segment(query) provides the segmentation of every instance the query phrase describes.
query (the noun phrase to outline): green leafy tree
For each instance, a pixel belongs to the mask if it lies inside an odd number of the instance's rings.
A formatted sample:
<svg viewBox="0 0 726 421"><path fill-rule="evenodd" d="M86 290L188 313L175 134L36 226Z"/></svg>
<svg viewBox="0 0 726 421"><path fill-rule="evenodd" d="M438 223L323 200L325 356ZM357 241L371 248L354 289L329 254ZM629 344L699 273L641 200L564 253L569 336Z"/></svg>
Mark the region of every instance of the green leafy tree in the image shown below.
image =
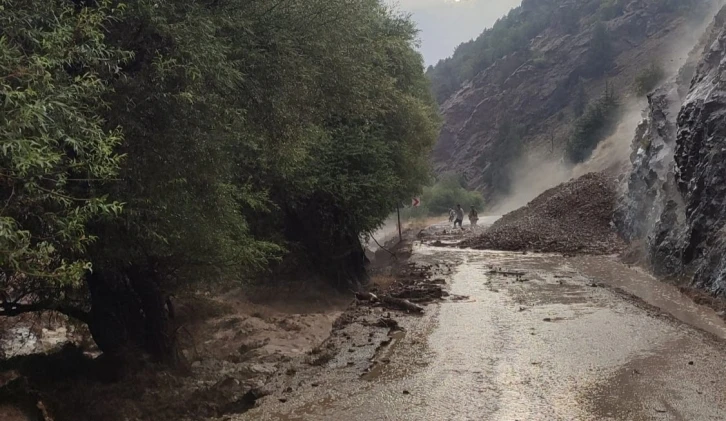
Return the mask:
<svg viewBox="0 0 726 421"><path fill-rule="evenodd" d="M439 176L434 185L424 189L421 196L423 212L415 209L409 210L408 215L419 217L446 215L449 210L459 204L464 208L468 210L471 205L480 211L484 206L484 200L482 194L478 192L467 190L464 185L460 176L453 173L447 173Z"/></svg>
<svg viewBox="0 0 726 421"><path fill-rule="evenodd" d="M611 85L607 84L605 91L601 97L596 101L588 106L584 114L576 121L572 136L568 143L566 151L567 155L571 162L578 163L586 161L591 155L601 140L611 133L615 126L618 114L619 101Z"/></svg>
<svg viewBox="0 0 726 421"><path fill-rule="evenodd" d="M644 96L652 92L665 77L665 72L662 66L652 62L648 67L642 70L636 77L634 82L634 86L637 96Z"/></svg>
<svg viewBox="0 0 726 421"><path fill-rule="evenodd" d="M111 92L107 80L115 75L129 55L105 44L103 28L117 15L110 1L99 1L95 8L77 7L66 1L1 0L0 5L0 169L0 195L3 203L0 218L0 289L2 293L0 315L11 315L34 309L56 309L81 314L66 308L67 301L82 294L84 278L93 268L87 252L97 238L86 229L89 222L118 214L122 206L99 192L105 183L117 177L121 157L115 150L122 140L121 132L105 122L100 113L107 104L103 98Z"/></svg>
<svg viewBox="0 0 726 421"><path fill-rule="evenodd" d="M107 42L134 53L134 58L121 68L122 76L113 80L114 92L106 97L109 107L104 115L111 125L123 127L125 139L118 149L126 157L117 181L106 186L105 193L125 202L125 211L117 218L93 224L89 229L100 238L91 253L95 270L87 279L91 300L93 321L91 330L97 343L107 354L125 351L129 342L148 351L158 360L175 362L173 327L166 295L184 283L240 279L267 265L280 251L279 246L252 238L242 208L266 206L265 194L237 177L236 155L239 145L245 141L244 109L238 105L235 90L243 83L244 77L232 54L231 40L219 35L231 24L222 8L198 3L159 2L141 0L130 5L121 18L108 28Z"/></svg>
<svg viewBox="0 0 726 421"><path fill-rule="evenodd" d="M393 15L374 1L354 7L338 2L340 18L320 27L296 23L297 32L269 34L264 26L256 30L261 42L282 37L278 42L291 48L276 48L272 54L259 57L263 63L289 54L294 63L292 67L267 66L269 90L279 90L274 103L261 107L260 111L271 108L281 113L250 115L264 128L263 149L271 155L264 154L249 167L249 176L262 186L267 186L276 211L269 215L262 215L261 235L285 233L283 240L289 248L302 256L296 261L309 262L309 270L316 270L341 285L365 279L364 256L359 239L362 234L375 230L400 201L409 201L429 179L429 152L438 134L438 119L423 70L422 57L413 49L417 31L408 19ZM304 7L331 8L331 2L304 2ZM318 90L299 92L301 79ZM296 21L299 17L280 11L280 19ZM266 132L274 133L281 128L286 130L276 138L268 138ZM316 39L318 44L300 44L299 40ZM289 77L277 76L280 71L290 71Z"/></svg>
<svg viewBox="0 0 726 421"><path fill-rule="evenodd" d="M592 76L600 76L604 74L612 68L614 61L614 54L612 48L611 39L607 27L602 21L598 21L594 27L587 58L588 67L585 71Z"/></svg>
<svg viewBox="0 0 726 421"><path fill-rule="evenodd" d="M580 117L585 111L588 103L587 94L585 90L584 84L582 80L579 80L577 86L575 93L575 97L572 106L573 110L576 117Z"/></svg>
<svg viewBox="0 0 726 421"><path fill-rule="evenodd" d="M77 289L71 303L67 292L49 292L47 299L72 305L78 317L88 322L95 341L106 354L121 356L129 349L142 349L161 361L176 362L173 310L167 295L184 284L249 279L272 269L276 274L291 265L298 275L323 276L346 286L366 278L360 237L378 227L399 201L410 200L430 179L429 155L438 133L438 118L420 55L415 51L416 29L406 17L394 14L377 1L317 0L186 2L138 0L118 14L105 1L79 6L72 1L56 0L47 15L37 3L5 1L2 6L14 5L12 14L3 14L1 63L14 73L30 56L41 68L22 83L4 78L3 98L14 98L3 118L6 167L18 166L4 193L8 245L17 244L7 264L43 265L22 270L44 271ZM49 308L47 300L31 299L29 310ZM23 198L17 184L37 195L37 203ZM19 126L28 140L13 149ZM37 232L37 238L23 244L21 234ZM23 283L28 276L12 274L5 279ZM50 199L34 186L56 190ZM36 93L48 95L47 103L38 103ZM121 209L105 197L124 203Z"/></svg>

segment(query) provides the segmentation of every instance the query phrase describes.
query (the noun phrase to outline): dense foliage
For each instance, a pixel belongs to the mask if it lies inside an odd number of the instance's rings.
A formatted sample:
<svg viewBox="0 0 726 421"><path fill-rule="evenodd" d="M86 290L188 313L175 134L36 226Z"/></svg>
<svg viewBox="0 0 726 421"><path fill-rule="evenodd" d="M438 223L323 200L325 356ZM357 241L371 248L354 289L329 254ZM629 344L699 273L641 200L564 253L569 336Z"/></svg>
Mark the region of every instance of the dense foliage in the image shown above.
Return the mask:
<svg viewBox="0 0 726 421"><path fill-rule="evenodd" d="M652 63L640 72L636 77L634 83L635 92L639 96L645 96L655 89L665 76L665 70L659 65L655 63Z"/></svg>
<svg viewBox="0 0 726 421"><path fill-rule="evenodd" d="M612 86L606 86L605 91L601 97L589 105L582 116L576 120L572 136L568 143L566 152L570 161L574 163L578 163L586 161L590 156L599 142L605 138L614 128L617 121L619 105L619 100L614 92Z"/></svg>
<svg viewBox="0 0 726 421"><path fill-rule="evenodd" d="M20 298L33 291L38 295L34 301L21 301L12 306L2 303L4 312L13 314L38 304L57 305L52 298L65 297L82 284L83 277L92 266L87 251L96 238L88 232L87 224L96 218L117 214L122 207L99 191L100 184L116 177L122 159L115 149L123 139L118 128L106 126L101 114L104 106L103 96L110 90L106 81L118 72L118 66L130 56L103 42L103 27L118 13L110 8L110 1L101 1L97 8L76 10L71 3L60 1L21 1L3 0L0 4L0 192L2 203L0 218L0 291L7 301L10 294Z"/></svg>
<svg viewBox="0 0 726 421"><path fill-rule="evenodd" d="M87 313L95 339L105 351L116 351L132 340L161 358L170 353L164 291L186 282L239 279L287 260L291 253L308 263L307 270L341 282L359 281L364 275L360 236L378 227L399 201L410 199L429 179L428 155L437 135L438 119L419 55L413 48L417 32L411 22L390 12L378 0L226 0L181 2L141 0L111 9L112 2L77 3L70 0L0 0L0 137L3 168L0 190L4 206L0 221L0 257L5 295L0 314L47 308L65 309L73 303L74 314ZM28 294L11 285L30 287Z"/></svg>
<svg viewBox="0 0 726 421"><path fill-rule="evenodd" d="M509 193L512 182L512 178L516 172L516 160L521 157L524 147L524 139L528 132L528 128L523 124L519 123L516 119L512 118L502 121L499 125L497 132L497 140L495 149L492 151L491 156L482 155L480 159L483 161L481 165L489 165L491 170L486 173L484 180L488 185L495 186L499 193Z"/></svg>
<svg viewBox="0 0 726 421"><path fill-rule="evenodd" d="M450 173L441 174L433 186L424 188L421 198L421 206L416 208L408 208L404 215L406 217L418 218L432 216L439 216L448 214L449 210L460 204L467 213L472 205L480 212L484 206L484 200L481 193L467 190L462 179L459 175Z"/></svg>
<svg viewBox="0 0 726 421"><path fill-rule="evenodd" d="M624 12L626 4L626 0L603 0L600 5L598 10L599 18L606 21L613 19L619 16Z"/></svg>
<svg viewBox="0 0 726 421"><path fill-rule="evenodd" d="M610 36L604 22L598 21L595 25L592 37L588 51L587 59L588 65L586 71L587 76L601 76L613 67L614 55L612 48Z"/></svg>

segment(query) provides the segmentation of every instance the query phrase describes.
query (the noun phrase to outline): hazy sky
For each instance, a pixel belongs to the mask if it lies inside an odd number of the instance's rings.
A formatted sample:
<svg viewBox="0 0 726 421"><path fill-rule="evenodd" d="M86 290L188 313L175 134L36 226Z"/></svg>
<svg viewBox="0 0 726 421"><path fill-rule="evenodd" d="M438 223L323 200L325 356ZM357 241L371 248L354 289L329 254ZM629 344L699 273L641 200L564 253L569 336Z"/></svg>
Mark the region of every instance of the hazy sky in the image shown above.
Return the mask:
<svg viewBox="0 0 726 421"><path fill-rule="evenodd" d="M440 59L450 56L457 45L476 37L486 28L490 27L496 20L521 3L522 0L386 0L390 4L396 5L403 11L411 12L421 31L421 48L426 64L434 64Z"/></svg>

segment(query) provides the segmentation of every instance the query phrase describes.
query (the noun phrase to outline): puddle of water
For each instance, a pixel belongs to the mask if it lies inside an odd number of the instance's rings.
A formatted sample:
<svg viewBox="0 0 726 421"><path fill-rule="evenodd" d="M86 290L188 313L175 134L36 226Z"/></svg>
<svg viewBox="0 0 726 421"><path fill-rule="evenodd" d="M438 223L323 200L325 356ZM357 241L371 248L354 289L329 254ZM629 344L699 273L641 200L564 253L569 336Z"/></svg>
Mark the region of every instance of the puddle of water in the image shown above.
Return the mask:
<svg viewBox="0 0 726 421"><path fill-rule="evenodd" d="M377 353L375 364L371 368L369 372L360 377L363 378L361 379L371 381L380 378L384 372L387 365L390 361L390 358L396 350L399 345L406 336L404 331L392 332L389 336L391 339L391 343Z"/></svg>

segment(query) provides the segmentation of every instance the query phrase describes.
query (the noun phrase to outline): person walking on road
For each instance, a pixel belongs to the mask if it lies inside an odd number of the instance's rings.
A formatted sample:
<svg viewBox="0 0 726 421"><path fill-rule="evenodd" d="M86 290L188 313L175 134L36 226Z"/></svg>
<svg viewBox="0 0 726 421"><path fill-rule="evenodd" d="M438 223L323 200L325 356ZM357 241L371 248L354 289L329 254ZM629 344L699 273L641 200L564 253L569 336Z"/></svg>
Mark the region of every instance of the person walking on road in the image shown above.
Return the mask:
<svg viewBox="0 0 726 421"><path fill-rule="evenodd" d="M478 214L474 207L475 206L471 206L471 210L468 216L470 223L472 227L477 225L478 219Z"/></svg>
<svg viewBox="0 0 726 421"><path fill-rule="evenodd" d="M455 212L453 208L450 208L449 211L449 221L450 223L454 221L455 219Z"/></svg>
<svg viewBox="0 0 726 421"><path fill-rule="evenodd" d="M456 228L457 222L459 226L463 231L463 226L462 226L464 215L464 211L460 204L457 204L456 211L455 209L456 218L454 222L454 228Z"/></svg>

